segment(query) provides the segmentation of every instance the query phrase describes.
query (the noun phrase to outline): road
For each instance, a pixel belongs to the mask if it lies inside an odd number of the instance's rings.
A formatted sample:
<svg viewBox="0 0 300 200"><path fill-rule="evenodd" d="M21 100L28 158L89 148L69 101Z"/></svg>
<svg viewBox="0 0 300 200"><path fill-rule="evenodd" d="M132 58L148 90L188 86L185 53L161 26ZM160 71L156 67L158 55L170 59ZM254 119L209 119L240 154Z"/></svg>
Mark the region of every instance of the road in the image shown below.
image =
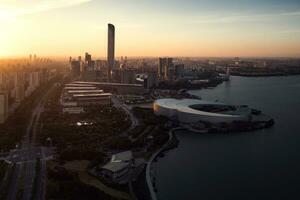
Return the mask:
<svg viewBox="0 0 300 200"><path fill-rule="evenodd" d="M26 169L30 171L28 179L29 179L28 184L30 188L33 188L34 181L33 180L36 175L37 177L36 190L36 194L32 194L32 190L31 190L27 193L24 192L23 196L24 198L22 199L30 199L31 195L34 195L36 200L43 200L45 196L44 194L45 188L46 167L46 163L44 151L45 148L42 147L37 149L39 150L34 152L37 153L37 154L35 158L40 160L39 165L41 166L38 166L40 169L38 174L35 173L36 168L35 165L31 165ZM33 111L31 128L32 128L31 133L31 138L29 144L28 144L30 148L35 144L38 127L41 113L44 111L44 101L47 96L52 88L51 89L46 92L46 93L40 101L37 106ZM30 132L28 132L29 136Z"/></svg>
<svg viewBox="0 0 300 200"><path fill-rule="evenodd" d="M39 123L40 116L44 109L44 105L45 99L49 93L53 89L53 85L52 88L45 93L36 106L33 110L32 114L27 127L25 136L24 136L19 149L12 150L6 160L16 164L15 170L14 170L12 178L10 181L8 193L7 200L16 200L20 185L23 185L24 189L22 196L22 200L26 200L33 199L31 195L34 195L36 200L41 200L45 199L46 163L46 159L51 155L51 151L50 151L45 147L39 147L35 146L35 141ZM25 167L25 171L21 179L22 171L22 166ZM40 159L39 166L36 166L37 159ZM38 175L36 172L36 167L40 169ZM34 186L36 189L36 193L32 194ZM19 182L23 179L23 183ZM36 178L36 185L34 185L35 181Z"/></svg>
<svg viewBox="0 0 300 200"><path fill-rule="evenodd" d="M19 179L21 174L22 166L24 164L20 163L17 163L14 170L11 181L10 182L7 198L7 200L12 200L16 199L18 188Z"/></svg>
<svg viewBox="0 0 300 200"><path fill-rule="evenodd" d="M37 183L38 186L35 195L35 199L41 200L45 199L45 195L46 181L46 161L47 160L43 159L40 164L41 164L40 171L38 176Z"/></svg>
<svg viewBox="0 0 300 200"><path fill-rule="evenodd" d="M128 106L121 102L120 101L117 97L113 96L112 97L111 99L113 104L116 108L122 108L127 114L130 117L131 121L131 126L127 131L123 132L124 137L125 135L128 136L128 132L133 129L139 125L139 121L138 120L133 114L131 110ZM130 140L134 140L130 137L129 138Z"/></svg>
<svg viewBox="0 0 300 200"><path fill-rule="evenodd" d="M33 161L28 161L26 164L26 168L24 180L24 190L22 198L22 200L29 200L31 198L31 194L30 196L33 187L32 186L34 181L35 173L35 168L36 162L35 160Z"/></svg>

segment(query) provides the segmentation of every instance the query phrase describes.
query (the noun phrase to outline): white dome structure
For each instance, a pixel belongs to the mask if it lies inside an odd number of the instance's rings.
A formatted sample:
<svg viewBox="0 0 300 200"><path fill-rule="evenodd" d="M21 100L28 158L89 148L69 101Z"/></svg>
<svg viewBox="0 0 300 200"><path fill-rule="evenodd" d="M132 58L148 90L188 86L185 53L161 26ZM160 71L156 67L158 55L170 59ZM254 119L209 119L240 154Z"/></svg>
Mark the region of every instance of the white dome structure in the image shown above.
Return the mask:
<svg viewBox="0 0 300 200"><path fill-rule="evenodd" d="M195 99L159 99L154 102L153 106L154 112L156 115L168 117L169 119L178 121L182 123L196 123L200 121L204 122L217 123L223 123L221 122L230 123L236 121L243 121L247 122L251 120L251 109L246 106L239 106L227 105L222 103L216 102L212 102Z"/></svg>

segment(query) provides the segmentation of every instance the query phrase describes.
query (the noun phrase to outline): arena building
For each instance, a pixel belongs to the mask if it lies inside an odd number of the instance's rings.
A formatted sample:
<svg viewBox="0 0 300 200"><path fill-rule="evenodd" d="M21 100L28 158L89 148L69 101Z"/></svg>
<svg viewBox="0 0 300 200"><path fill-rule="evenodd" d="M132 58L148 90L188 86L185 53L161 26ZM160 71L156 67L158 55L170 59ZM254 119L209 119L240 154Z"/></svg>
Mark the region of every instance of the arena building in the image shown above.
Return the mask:
<svg viewBox="0 0 300 200"><path fill-rule="evenodd" d="M195 123L199 122L220 123L224 122L229 123L236 121L251 121L252 116L251 113L251 109L247 106L240 106L228 105L221 103L217 102L213 102L195 99L159 99L154 102L153 107L155 114L161 116L165 116L172 120L177 121L183 123Z"/></svg>

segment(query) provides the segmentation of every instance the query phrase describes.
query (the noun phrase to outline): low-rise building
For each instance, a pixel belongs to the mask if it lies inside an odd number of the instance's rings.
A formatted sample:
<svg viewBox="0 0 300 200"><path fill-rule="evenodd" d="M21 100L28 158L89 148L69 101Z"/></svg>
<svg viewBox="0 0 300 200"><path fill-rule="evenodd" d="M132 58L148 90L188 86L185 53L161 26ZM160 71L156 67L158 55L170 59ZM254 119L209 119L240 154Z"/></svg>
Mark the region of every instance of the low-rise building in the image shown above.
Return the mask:
<svg viewBox="0 0 300 200"><path fill-rule="evenodd" d="M83 107L63 107L63 113L73 114L77 114L84 113L85 112Z"/></svg>
<svg viewBox="0 0 300 200"><path fill-rule="evenodd" d="M129 172L134 163L134 159L131 151L127 151L112 155L111 159L107 164L102 167L101 168L101 176L113 182L120 182L123 177L127 175L128 175Z"/></svg>
<svg viewBox="0 0 300 200"><path fill-rule="evenodd" d="M77 84L83 84L92 85L96 87L98 87L106 91L115 92L118 94L142 94L145 92L144 87L142 84L131 84L119 83L101 82L89 82L77 81L72 83Z"/></svg>
<svg viewBox="0 0 300 200"><path fill-rule="evenodd" d="M129 182L130 180L132 181L136 180L136 179L142 171L144 167L146 161L142 158L134 158L132 152L133 151L125 151L112 155L112 156L109 162L100 168L99 175L106 179L107 181L119 184L125 184Z"/></svg>
<svg viewBox="0 0 300 200"><path fill-rule="evenodd" d="M83 113L85 107L100 105L110 105L111 103L111 98L112 94L110 93L104 93L104 91L99 89L95 86L80 84L70 83L72 84L66 84L63 90L61 97L61 104L63 113L76 114Z"/></svg>

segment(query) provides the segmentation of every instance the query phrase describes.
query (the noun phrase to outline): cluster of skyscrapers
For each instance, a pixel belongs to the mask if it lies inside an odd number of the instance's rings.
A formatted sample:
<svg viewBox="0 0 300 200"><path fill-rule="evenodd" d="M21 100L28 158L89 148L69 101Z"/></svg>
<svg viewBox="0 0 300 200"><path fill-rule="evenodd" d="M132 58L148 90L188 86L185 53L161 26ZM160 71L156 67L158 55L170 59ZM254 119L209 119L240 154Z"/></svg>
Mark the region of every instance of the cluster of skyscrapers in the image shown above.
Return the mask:
<svg viewBox="0 0 300 200"><path fill-rule="evenodd" d="M158 70L158 78L161 80L166 80L171 81L179 79L183 76L184 72L184 65L182 64L174 64L173 62L173 58L159 58Z"/></svg>
<svg viewBox="0 0 300 200"><path fill-rule="evenodd" d="M107 60L92 60L92 56L86 52L85 59L82 61L80 55L77 60L70 57L71 73L74 80L89 81L106 82L113 83L136 84L143 84L145 88L152 88L156 86L159 81L172 81L177 80L183 77L184 71L184 65L179 63L174 63L172 58L159 58L158 67L156 72L156 67L152 68L155 70L145 70L146 63L142 62L142 66L134 67L129 64L128 63L127 57L123 58L123 56L119 62L115 58L115 26L111 24L108 24L107 53Z"/></svg>
<svg viewBox="0 0 300 200"><path fill-rule="evenodd" d="M70 56L71 73L74 80L92 81L105 82L122 83L129 84L136 84L136 70L127 66L127 57L121 59L121 61L115 61L115 28L113 24L108 24L108 34L107 55L107 60L92 60L92 56L88 53L85 54L85 58L82 62L80 55L77 60L71 58Z"/></svg>
<svg viewBox="0 0 300 200"><path fill-rule="evenodd" d="M113 80L113 71L115 67L120 64L115 62L115 29L114 25L110 24L108 24L108 35L107 56L107 60L92 60L92 56L88 53L85 53L85 58L82 62L81 57L80 55L77 60L70 58L71 69L72 75L74 79L79 79L87 81L103 81L112 82Z"/></svg>
<svg viewBox="0 0 300 200"><path fill-rule="evenodd" d="M37 60L35 55L33 60L31 55L30 60L14 61L9 61L2 63L0 74L0 123L4 123L9 115L14 111L23 100L38 88L40 84L48 80L50 76L51 72L47 67L50 61L42 60Z"/></svg>

